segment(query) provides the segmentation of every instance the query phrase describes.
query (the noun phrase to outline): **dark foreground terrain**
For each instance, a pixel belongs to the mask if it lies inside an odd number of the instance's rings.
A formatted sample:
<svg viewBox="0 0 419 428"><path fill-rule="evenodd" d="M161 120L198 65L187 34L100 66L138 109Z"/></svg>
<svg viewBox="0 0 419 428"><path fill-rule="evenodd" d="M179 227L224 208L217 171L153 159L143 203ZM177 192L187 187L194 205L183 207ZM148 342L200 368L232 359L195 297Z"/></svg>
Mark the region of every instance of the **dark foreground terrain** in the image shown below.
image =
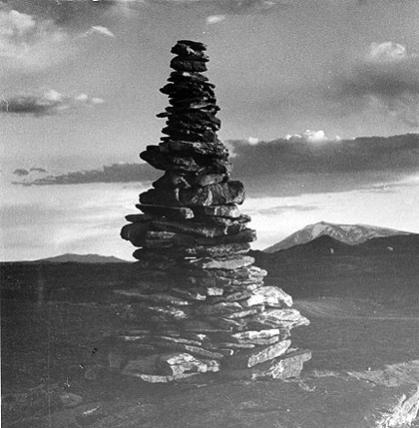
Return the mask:
<svg viewBox="0 0 419 428"><path fill-rule="evenodd" d="M135 264L29 264L5 263L1 264L2 294L2 424L7 427L267 427L388 427L405 426L413 418L418 400L417 387L419 383L419 251L380 250L330 252L329 242L320 241L313 249L302 248L268 255L256 253L259 265L270 270L267 283L279 285L294 297L296 307L312 321L311 325L294 330L293 340L299 347L312 350L313 358L306 366L302 379L286 382L264 381L252 382L224 379L218 375L193 377L186 381L168 385L149 385L132 378L122 378L108 370L108 350L101 340L114 331L128 326L120 316L121 308L112 297L113 288L132 287L141 274Z"/></svg>

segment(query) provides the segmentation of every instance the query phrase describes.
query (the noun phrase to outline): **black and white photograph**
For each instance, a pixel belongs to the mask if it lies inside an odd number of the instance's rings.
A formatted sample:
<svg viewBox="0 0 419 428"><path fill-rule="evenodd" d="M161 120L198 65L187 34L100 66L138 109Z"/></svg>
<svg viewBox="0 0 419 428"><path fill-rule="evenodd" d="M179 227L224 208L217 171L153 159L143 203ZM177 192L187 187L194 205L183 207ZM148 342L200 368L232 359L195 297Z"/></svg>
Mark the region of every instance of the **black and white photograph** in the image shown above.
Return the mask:
<svg viewBox="0 0 419 428"><path fill-rule="evenodd" d="M9 428L419 428L419 0L0 0L0 192L1 374L1 425Z"/></svg>

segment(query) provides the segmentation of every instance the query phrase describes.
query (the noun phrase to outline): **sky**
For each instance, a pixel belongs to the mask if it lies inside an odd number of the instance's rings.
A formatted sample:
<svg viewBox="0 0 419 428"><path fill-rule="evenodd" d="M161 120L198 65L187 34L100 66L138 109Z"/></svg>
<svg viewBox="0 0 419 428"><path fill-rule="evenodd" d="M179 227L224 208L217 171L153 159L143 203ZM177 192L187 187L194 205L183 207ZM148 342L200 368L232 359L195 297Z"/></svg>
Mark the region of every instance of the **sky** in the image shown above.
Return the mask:
<svg viewBox="0 0 419 428"><path fill-rule="evenodd" d="M167 106L167 98L158 91L169 75L170 49L179 38L206 42L210 59L207 75L215 85L222 123L219 136L228 146L233 156L234 176L245 181L249 197L243 208L252 214L259 235L258 248L268 246L306 224L322 220L351 223L360 222L419 232L419 196L419 3L415 0L0 0L0 164L3 195L1 205L2 249L1 260L28 259L68 252L113 254L128 258L131 250L118 236L125 214L132 210L141 189L145 189L155 172L140 164L136 178L138 154L147 144L158 144L164 122L154 116ZM17 181L36 183L30 187L10 183ZM54 239L45 239L47 230ZM60 179L45 180L49 175Z"/></svg>

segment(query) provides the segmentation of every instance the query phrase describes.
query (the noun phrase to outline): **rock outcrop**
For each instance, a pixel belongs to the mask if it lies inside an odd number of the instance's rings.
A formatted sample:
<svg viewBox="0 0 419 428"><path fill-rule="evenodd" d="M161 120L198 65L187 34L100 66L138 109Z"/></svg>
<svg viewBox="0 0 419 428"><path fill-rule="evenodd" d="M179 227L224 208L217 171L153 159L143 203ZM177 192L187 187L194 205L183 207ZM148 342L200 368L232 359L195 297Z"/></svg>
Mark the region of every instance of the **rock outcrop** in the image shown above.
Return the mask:
<svg viewBox="0 0 419 428"><path fill-rule="evenodd" d="M254 259L247 254L256 235L248 225L250 217L240 213L238 206L246 199L242 182L230 179L231 167L228 150L216 135L222 123L216 116L218 109L213 86L203 74L208 60L203 44L182 39L171 50L175 55L170 64L174 70L161 92L168 95L170 106L157 117L167 118L160 144L147 147L140 157L154 167L165 172L149 190L140 194L138 208L142 213L125 216L129 223L121 230L121 236L138 248L133 254L141 268L138 280L131 289L117 290L117 295L129 304L129 318L138 324L138 329L121 332L117 340L125 346L124 356L118 365L124 374L135 376L150 382L165 382L182 378L198 373L222 371L234 377L254 379L262 377L279 378L298 376L304 362L310 358L310 353L296 350L291 344L290 333L294 327L310 324L308 320L292 307L292 298L280 288L264 285L265 270L254 266Z"/></svg>

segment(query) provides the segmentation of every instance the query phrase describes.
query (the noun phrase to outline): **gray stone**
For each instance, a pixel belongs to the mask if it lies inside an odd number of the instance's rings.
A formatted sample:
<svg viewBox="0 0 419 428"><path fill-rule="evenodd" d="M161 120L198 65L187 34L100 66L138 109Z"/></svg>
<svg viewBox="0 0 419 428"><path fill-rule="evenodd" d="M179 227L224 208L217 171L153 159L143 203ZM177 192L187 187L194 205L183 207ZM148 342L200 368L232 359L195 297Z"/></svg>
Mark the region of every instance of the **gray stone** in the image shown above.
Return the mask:
<svg viewBox="0 0 419 428"><path fill-rule="evenodd" d="M230 293L231 296L241 293L249 293L251 294L256 290L262 286L263 286L263 281L258 282L254 281L243 281L242 285L236 283L241 281L236 281L232 280L230 284L225 287L226 293ZM233 296L231 300L234 300Z"/></svg>
<svg viewBox="0 0 419 428"><path fill-rule="evenodd" d="M194 207L193 210L196 216L216 216L230 218L237 218L241 215L239 210L236 205L217 205L215 206L208 206Z"/></svg>
<svg viewBox="0 0 419 428"><path fill-rule="evenodd" d="M202 342L192 339L181 337L164 336L158 335L160 336L153 336L153 337L149 339L152 344L158 346L165 346L169 343L170 344L172 343L189 345L198 346L202 346Z"/></svg>
<svg viewBox="0 0 419 428"><path fill-rule="evenodd" d="M246 328L246 322L241 319L230 319L226 316L206 316L205 319L206 320L212 325L221 329L225 332L227 331L232 332L230 331L235 331Z"/></svg>
<svg viewBox="0 0 419 428"><path fill-rule="evenodd" d="M180 343L168 343L164 345L166 349L170 349L188 353L199 357L203 357L209 359L221 360L224 356L222 353L208 350L203 348L199 346L192 345Z"/></svg>
<svg viewBox="0 0 419 428"><path fill-rule="evenodd" d="M255 343L252 341L262 339L267 339L278 336L282 333L279 329L268 329L266 330L261 330L257 331L257 330L244 331L232 334L231 338L232 337L239 343Z"/></svg>
<svg viewBox="0 0 419 428"><path fill-rule="evenodd" d="M170 219L181 219L181 220L194 218L194 213L190 208L184 207L171 207L159 205L155 205L137 204L136 206L142 211L147 214L158 216L166 217ZM129 215L125 218L129 221L133 221L128 219ZM150 216L144 216L149 219L150 219Z"/></svg>
<svg viewBox="0 0 419 428"><path fill-rule="evenodd" d="M184 60L179 57L176 57L172 59L170 63L170 67L174 69L179 71L198 72L202 72L207 70L205 63L205 62L201 61L191 60Z"/></svg>
<svg viewBox="0 0 419 428"><path fill-rule="evenodd" d="M246 300L242 302L243 305L251 307L251 306L263 304L268 307L282 308L287 307L291 307L293 303L292 298L280 288L271 286L264 286L257 289L253 295Z"/></svg>
<svg viewBox="0 0 419 428"><path fill-rule="evenodd" d="M229 234L229 230L227 226L209 225L192 221L182 222L178 221L160 220L153 220L152 227L154 230L158 230L181 233L192 234L204 237L205 238L212 238Z"/></svg>
<svg viewBox="0 0 419 428"><path fill-rule="evenodd" d="M273 327L292 328L299 326L306 325L306 326L310 324L309 320L305 317L301 315L299 311L295 309L267 309L266 311L256 316L252 319L252 323L264 325Z"/></svg>
<svg viewBox="0 0 419 428"><path fill-rule="evenodd" d="M189 373L175 376L163 375L158 375L146 374L133 372L129 372L127 373L123 373L123 374L139 378L145 382L152 383L167 383L193 376L197 374L198 373Z"/></svg>
<svg viewBox="0 0 419 428"><path fill-rule="evenodd" d="M158 306L144 305L143 310L150 312L151 312L164 318L165 319L169 319L180 320L188 318L188 313L184 310L179 307L163 306Z"/></svg>
<svg viewBox="0 0 419 428"><path fill-rule="evenodd" d="M229 174L227 173L219 174L221 173L207 173L204 171L195 175L194 178L189 180L189 183L192 185L202 186L200 187L208 186L214 184L218 184L224 182L228 179Z"/></svg>
<svg viewBox="0 0 419 428"><path fill-rule="evenodd" d="M148 230L146 234L146 239L149 240L169 240L173 239L176 235L177 234L173 232L163 231Z"/></svg>
<svg viewBox="0 0 419 428"><path fill-rule="evenodd" d="M166 189L157 188L155 189L150 189L144 192L139 195L139 200L140 204L153 205L181 206L181 203L179 201L179 189L164 188Z"/></svg>
<svg viewBox="0 0 419 428"><path fill-rule="evenodd" d="M207 321L198 319L182 321L181 326L183 331L189 332L204 333L210 334L215 333L221 333L230 332L233 328L229 322L227 325L219 325L219 323L222 318L217 318L213 321L210 317L206 317Z"/></svg>
<svg viewBox="0 0 419 428"><path fill-rule="evenodd" d="M123 369L121 373L124 375L135 375L136 373L145 374L158 374L156 370L156 365L160 354L152 354L154 355L143 356L137 359L128 361L128 362Z"/></svg>
<svg viewBox="0 0 419 428"><path fill-rule="evenodd" d="M230 314L234 312L241 311L243 308L239 303L235 302L222 302L212 305L208 304L204 304L199 307L196 310L198 314L207 315L225 315Z"/></svg>
<svg viewBox="0 0 419 428"><path fill-rule="evenodd" d="M243 203L245 196L243 184L238 181L229 181L225 183L215 184L207 186L181 190L179 192L179 200L183 205L191 207L200 206L220 205L231 204L239 204Z"/></svg>
<svg viewBox="0 0 419 428"><path fill-rule="evenodd" d="M236 320L242 318L244 318L256 315L256 314L261 313L266 309L263 305L258 305L260 306L255 306L251 308L246 309L232 313L226 316L228 319L232 319Z"/></svg>
<svg viewBox="0 0 419 428"><path fill-rule="evenodd" d="M261 348L262 347L257 347L250 351L244 351L239 354L235 355L234 357L225 359L223 363L226 367L243 368L249 368L262 363L266 361L271 360L278 357L282 355L287 351L291 344L291 340L284 340L268 346Z"/></svg>
<svg viewBox="0 0 419 428"><path fill-rule="evenodd" d="M224 301L229 302L235 302L233 301L241 302L241 301L249 298L253 293L251 290L244 290L242 291L238 291L233 293L227 294L225 294L222 298Z"/></svg>
<svg viewBox="0 0 419 428"><path fill-rule="evenodd" d="M64 407L70 408L75 407L79 405L83 402L83 397L77 394L76 394L68 392L61 394L59 397Z"/></svg>
<svg viewBox="0 0 419 428"><path fill-rule="evenodd" d="M236 218L230 218L218 216L203 216L199 217L200 222L205 222L211 224L215 224L224 226L228 226L232 229L234 225L237 229L241 226L243 228L238 230L242 230L245 226L245 225L251 221L250 217L246 215L242 215Z"/></svg>
<svg viewBox="0 0 419 428"><path fill-rule="evenodd" d="M173 171L166 171L164 175L157 180L152 183L152 184L155 189L163 190L172 189L174 192L174 189L187 188L191 187L191 183L190 185L187 174L179 172Z"/></svg>
<svg viewBox="0 0 419 428"><path fill-rule="evenodd" d="M192 247L182 249L182 251L185 255L193 257L211 257L213 258L227 256L233 254L242 254L247 253L251 246L247 243L231 243L229 244L223 244L212 246L207 246L199 245Z"/></svg>
<svg viewBox="0 0 419 428"><path fill-rule="evenodd" d="M196 172L200 170L200 167L192 156L176 156L170 155L161 151L159 146L147 146L146 150L141 153L140 157L148 163L155 168L162 170L169 170L189 172Z"/></svg>
<svg viewBox="0 0 419 428"><path fill-rule="evenodd" d="M136 299L142 301L150 301L150 302L166 304L177 306L186 306L190 304L190 302L168 294L162 293L149 294L145 294L140 292L135 289L131 289L129 290L114 290L114 293L120 295Z"/></svg>
<svg viewBox="0 0 419 428"><path fill-rule="evenodd" d="M220 342L216 344L218 345L217 346L221 348L229 348L233 350L248 349L252 349L256 346L254 344L246 343L242 343L224 342Z"/></svg>
<svg viewBox="0 0 419 428"><path fill-rule="evenodd" d="M121 237L126 240L129 240L134 246L141 247L145 242L146 234L148 230L149 226L149 221L144 223L132 223L124 226L121 231Z"/></svg>
<svg viewBox="0 0 419 428"><path fill-rule="evenodd" d="M205 301L207 297L206 293L201 290L203 289L199 288L184 288L186 289L178 288L173 288L172 291L178 294L187 299L194 301Z"/></svg>
<svg viewBox="0 0 419 428"><path fill-rule="evenodd" d="M295 378L299 377L302 370L304 362L305 362L311 359L311 351L299 351L297 352L288 353L278 358L276 358L246 369L228 369L222 372L227 376L236 379L250 380L265 379L285 380L291 378Z"/></svg>
<svg viewBox="0 0 419 428"><path fill-rule="evenodd" d="M174 140L169 142L161 143L160 147L170 152L175 152L187 153L194 155L214 157L228 158L228 151L224 144L220 142L216 143L195 142Z"/></svg>
<svg viewBox="0 0 419 428"><path fill-rule="evenodd" d="M203 258L191 260L188 262L193 266L200 269L217 269L236 270L236 269L248 266L254 263L255 259L253 257L242 255L236 255L223 258L216 259L210 258Z"/></svg>
<svg viewBox="0 0 419 428"><path fill-rule="evenodd" d="M157 364L163 374L175 376L185 373L204 373L208 371L219 371L219 362L213 359L209 365L206 361L200 360L187 353L179 353L164 354L159 357Z"/></svg>
<svg viewBox="0 0 419 428"><path fill-rule="evenodd" d="M146 214L129 214L131 215L126 215L125 218L128 222L135 223L144 223L149 222L152 218L152 217Z"/></svg>

